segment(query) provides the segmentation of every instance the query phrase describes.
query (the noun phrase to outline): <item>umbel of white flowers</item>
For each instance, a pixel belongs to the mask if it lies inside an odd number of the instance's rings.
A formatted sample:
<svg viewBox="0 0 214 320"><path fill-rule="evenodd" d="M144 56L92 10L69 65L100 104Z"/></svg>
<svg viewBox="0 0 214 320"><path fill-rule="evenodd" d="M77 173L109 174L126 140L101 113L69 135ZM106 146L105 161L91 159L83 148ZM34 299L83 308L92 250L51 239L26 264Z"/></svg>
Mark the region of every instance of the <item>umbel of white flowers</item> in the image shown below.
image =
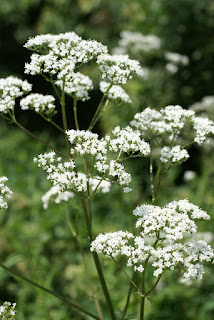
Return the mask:
<svg viewBox="0 0 214 320"><path fill-rule="evenodd" d="M143 205L136 208L133 213L137 218L136 228L139 232L139 236L135 236L127 231L121 231L112 233L100 234L91 244L91 251L96 251L114 259L118 256L122 255L126 257L127 261L127 266L132 268L136 271L143 272L146 260L150 263L154 269L153 276L160 277L165 270L179 270L182 274L181 282L189 284L195 279L200 280L204 272L203 263L213 261L214 255L213 249L205 241L200 239L200 234L197 233L197 228L195 220L206 220L210 219L209 215L198 207L188 202L188 200L172 201L162 208L158 206L150 205Z"/></svg>
<svg viewBox="0 0 214 320"><path fill-rule="evenodd" d="M5 182L8 181L8 178L4 176L3 176L1 177L0 178L0 209L7 209L8 207L6 200L10 198L11 198L11 197L13 193L9 188L10 187L5 186Z"/></svg>
<svg viewBox="0 0 214 320"><path fill-rule="evenodd" d="M52 151L48 153L39 155L39 156L33 160L48 173L48 179L51 180L54 186L58 186L58 192L65 193L63 192L72 191L76 193L87 191L88 182L91 187L91 191L98 188L104 190L107 184L103 185L103 181L113 181L118 183L122 186L127 186L131 180L131 175L127 173L124 166L121 162L123 155L136 156L140 157L149 155L150 151L150 147L149 144L140 138L140 133L129 127L122 129L120 127L116 127L113 131L113 135L112 139L109 134L99 140L98 135L89 131L79 130L68 130L67 133L68 139L71 145L70 151L73 159L62 163L61 157L56 157L56 153ZM90 158L91 167L89 171L94 173L88 176L78 172L75 160L77 156L88 159ZM112 154L116 156L112 161Z"/></svg>
<svg viewBox="0 0 214 320"><path fill-rule="evenodd" d="M31 56L31 62L25 64L25 73L32 75L42 75L57 86L75 99L84 101L90 99L89 91L93 89L92 79L80 72L78 67L94 59L101 73L101 78L106 82L101 84L101 89L109 99L119 101L130 102L130 99L126 93L120 86L136 75L142 77L144 73L138 61L129 59L128 55L113 55L108 54L107 47L94 40L84 40L73 32L63 33L65 34L52 35L54 34L39 35L27 41L24 47L35 52ZM27 94L32 89L32 85L27 82L12 76L5 79L0 79L0 112L7 113L15 107L15 99ZM50 116L50 114L55 108L53 104L54 98L49 95L46 96L31 95L20 102L22 110L33 109L37 112L43 113ZM78 68L78 73L75 69Z"/></svg>

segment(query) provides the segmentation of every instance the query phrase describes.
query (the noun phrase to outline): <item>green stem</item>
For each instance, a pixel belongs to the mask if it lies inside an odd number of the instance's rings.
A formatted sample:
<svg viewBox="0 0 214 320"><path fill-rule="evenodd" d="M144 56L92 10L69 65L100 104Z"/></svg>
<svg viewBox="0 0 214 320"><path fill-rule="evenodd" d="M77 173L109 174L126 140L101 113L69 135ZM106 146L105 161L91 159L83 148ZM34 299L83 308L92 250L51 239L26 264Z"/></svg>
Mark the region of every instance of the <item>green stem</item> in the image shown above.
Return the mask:
<svg viewBox="0 0 214 320"><path fill-rule="evenodd" d="M66 299L62 296L47 288L46 288L35 282L22 275L21 275L7 267L3 264L0 261L0 267L4 269L13 275L23 280L40 289L46 292L51 295L55 296L56 297L62 301L68 304L74 308L87 315L97 320L100 320L100 318L78 304Z"/></svg>
<svg viewBox="0 0 214 320"><path fill-rule="evenodd" d="M111 257L113 260L121 270L126 276L128 279L136 289L138 294L142 295L141 291L140 290L135 283L129 276L127 273L117 261L111 256Z"/></svg>
<svg viewBox="0 0 214 320"><path fill-rule="evenodd" d="M160 184L163 172L163 165L161 164L160 163L155 177L154 186L154 191L152 204L154 204L156 199L157 194L159 189Z"/></svg>
<svg viewBox="0 0 214 320"><path fill-rule="evenodd" d="M8 121L11 121L11 119L1 114L0 115L1 117Z"/></svg>
<svg viewBox="0 0 214 320"><path fill-rule="evenodd" d="M41 113L38 113L48 122L49 122L59 130L64 133L64 130L58 125L53 121L45 116Z"/></svg>
<svg viewBox="0 0 214 320"><path fill-rule="evenodd" d="M90 132L96 123L99 117L103 110L106 106L104 103L106 97L108 93L112 86L112 84L110 84L106 92L104 93L102 98L94 115L88 128L88 132L89 130Z"/></svg>
<svg viewBox="0 0 214 320"><path fill-rule="evenodd" d="M163 274L160 274L157 279L155 283L151 289L145 293L145 296L148 296L156 287L159 282L162 275Z"/></svg>
<svg viewBox="0 0 214 320"><path fill-rule="evenodd" d="M98 256L96 252L92 252L92 254L97 271L99 278L100 283L102 288L109 311L112 320L116 320L116 318L113 306L108 289L106 283L103 272L101 264ZM87 183L87 193L88 197L87 202L87 208L83 199L82 200L82 205L86 221L88 235L90 242L93 240L92 231L92 220L91 203L89 185L89 183ZM87 163L85 159L83 160L85 173L88 179L88 172Z"/></svg>
<svg viewBox="0 0 214 320"><path fill-rule="evenodd" d="M65 139L68 151L69 154L70 152L70 146L66 133L67 129L68 131L67 121L65 105L65 93L64 89L65 85L65 80L63 80L62 93L60 101L61 106L62 110L62 116L63 124L65 135Z"/></svg>
<svg viewBox="0 0 214 320"><path fill-rule="evenodd" d="M112 320L116 320L116 318L113 306L109 293L104 276L101 265L99 258L96 252L92 252L93 257L95 264L99 277L100 283L105 297L107 305L108 305L110 315Z"/></svg>
<svg viewBox="0 0 214 320"><path fill-rule="evenodd" d="M16 119L12 119L12 122L15 124L26 133L32 137L36 140L42 143L48 147L53 150L60 155L68 159L69 159L67 155L63 154L62 152L55 148L54 147L43 140L35 135L27 129L20 124Z"/></svg>
<svg viewBox="0 0 214 320"><path fill-rule="evenodd" d="M79 130L79 126L77 114L77 101L75 98L74 100L73 110L74 114L75 126L77 130Z"/></svg>
<svg viewBox="0 0 214 320"><path fill-rule="evenodd" d="M68 210L66 210L68 222L68 224L73 236L76 240L80 251L83 264L85 271L86 277L88 281L89 286L96 306L97 311L101 320L104 320L103 317L99 301L96 294L92 281L89 274L88 268L85 257L82 245L80 239L78 229L78 227L74 228L72 224Z"/></svg>
<svg viewBox="0 0 214 320"><path fill-rule="evenodd" d="M151 153L150 162L150 181L151 185L152 199L152 203L156 202L155 201L155 194L154 190L155 191L154 187L153 174L153 162L152 155Z"/></svg>
<svg viewBox="0 0 214 320"><path fill-rule="evenodd" d="M133 270L133 272L130 284L127 297L125 306L122 313L120 320L124 320L126 314L130 299L133 286L132 281L134 282L134 279L135 273Z"/></svg>

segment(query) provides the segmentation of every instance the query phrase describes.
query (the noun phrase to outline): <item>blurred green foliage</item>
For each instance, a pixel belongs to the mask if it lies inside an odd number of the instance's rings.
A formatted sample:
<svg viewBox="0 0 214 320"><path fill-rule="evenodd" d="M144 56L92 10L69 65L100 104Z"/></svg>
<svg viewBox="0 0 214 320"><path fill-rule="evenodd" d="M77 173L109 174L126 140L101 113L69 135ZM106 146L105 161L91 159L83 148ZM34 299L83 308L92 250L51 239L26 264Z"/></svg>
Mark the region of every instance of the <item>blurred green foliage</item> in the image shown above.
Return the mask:
<svg viewBox="0 0 214 320"><path fill-rule="evenodd" d="M147 64L152 70L148 81L131 81L126 88L134 102L132 106L119 106L106 112L97 129L102 132L108 132L116 125L124 125L131 120L134 114L148 106L159 109L168 104L180 104L185 107L207 95L213 95L214 72L213 67L214 44L213 40L214 28L214 1L210 0L131 0L111 0L107 1L97 0L1 0L0 9L0 70L2 78L11 74L24 77L23 72L24 63L29 60L29 54L22 46L27 39L37 34L74 31L83 37L98 40L112 49L118 44L120 30L129 30L158 35L163 41L162 50L177 52L187 55L191 63L170 77L166 72L162 62L158 57L148 57ZM50 287L60 294L82 302L85 307L95 312L95 307L86 291L87 283L78 246L68 227L65 205L52 205L46 210L42 209L41 197L50 187L44 173L35 166L32 161L33 157L46 150L43 145L33 140L17 129L1 120L0 133L1 137L0 150L0 175L6 175L9 179L9 186L15 193L7 211L1 212L0 219L0 235L1 258L7 266L14 267L20 272L45 286ZM201 284L187 288L177 283L177 276L169 273L165 275L156 291L152 296L152 303L147 301L146 320L210 320L214 318L214 302L212 289L214 284L213 267L209 267L208 272ZM191 148L190 152L192 157L181 167L176 167L164 178L159 199L159 205L177 199L186 198L206 210L213 216L214 199L213 192L214 188L213 151L204 152L200 149ZM94 233L130 229L132 221L130 217L133 209L139 204L150 200L149 173L149 162L138 160L134 164L130 161L129 168L137 178L133 181L135 193L124 195L117 187L109 195L99 196L93 209L95 213ZM43 319L62 320L87 318L54 298L9 275L6 271L0 269L0 300L17 301L17 320L23 319L36 320ZM118 309L124 307L125 297L120 295L127 290L127 281L122 272L104 257L102 261L108 275L107 281ZM52 129L31 112L19 115L20 120L30 129L54 145L61 145L64 140ZM99 100L99 95L95 89L87 107L80 105L81 123L84 127ZM88 259L91 274L95 279L95 270L92 262L88 256L88 246L85 238L85 227L82 223L81 234L84 240L83 247ZM35 91L48 92L50 87L44 84L40 78L29 79L34 85ZM130 319L136 316L136 305L141 298L136 294L130 303ZM197 172L197 179L184 182L184 170L193 170ZM213 231L213 221L201 224L201 231ZM96 71L85 70L96 78ZM96 283L98 293L102 296L100 286ZM75 212L70 211L71 219ZM75 209L78 204L72 204Z"/></svg>

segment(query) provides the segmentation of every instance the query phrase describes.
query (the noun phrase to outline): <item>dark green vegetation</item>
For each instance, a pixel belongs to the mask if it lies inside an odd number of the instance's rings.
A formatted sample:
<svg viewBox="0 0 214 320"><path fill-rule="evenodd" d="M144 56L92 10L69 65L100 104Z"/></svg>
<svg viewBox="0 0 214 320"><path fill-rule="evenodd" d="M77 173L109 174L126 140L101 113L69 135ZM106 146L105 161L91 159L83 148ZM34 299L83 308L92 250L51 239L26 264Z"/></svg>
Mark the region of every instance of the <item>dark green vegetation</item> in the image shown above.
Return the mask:
<svg viewBox="0 0 214 320"><path fill-rule="evenodd" d="M179 104L186 107L205 96L213 94L214 71L213 66L214 44L213 40L214 28L214 1L210 0L153 0L113 1L81 0L77 1L61 0L27 0L14 1L2 0L0 7L0 66L1 78L11 74L24 78L23 71L24 63L29 60L29 52L21 46L31 36L42 33L53 33L74 31L83 37L99 40L111 49L118 44L120 30L129 30L158 35L163 41L162 51L171 51L187 55L191 61L187 67L179 69L176 74L170 75L165 71L162 56L148 56L143 59L143 63L151 68L152 72L148 81L130 81L126 88L133 101L133 105L119 106L105 114L96 129L100 132L108 132L116 125L123 125L130 121L135 113L149 106L159 109L168 104ZM1 259L7 266L66 297L82 303L85 307L96 313L95 307L91 301L84 270L81 264L81 255L76 239L72 236L68 224L65 206L52 204L47 210L42 209L41 196L51 187L45 175L32 161L33 157L48 149L22 132L17 128L1 119L0 132L1 136L0 151L0 176L5 175L9 178L9 185L14 194L7 211L0 211L0 237ZM153 303L147 302L147 320L211 320L214 316L213 288L214 282L213 267L209 267L205 276L200 285L188 287L178 284L176 274L166 273L156 293L152 294ZM188 197L190 201L208 211L211 216L214 205L213 154L212 148L206 151L195 147L190 150L191 157L182 167L175 167L163 181L159 200L159 204ZM136 175L134 193L125 195L118 189L114 188L110 194L98 196L97 203L93 208L95 213L94 233L130 229L130 216L136 205L150 200L149 173L149 165L146 160L138 160L138 165L130 163L130 168ZM17 320L26 319L33 320L45 319L61 320L87 318L60 301L12 276L4 270L0 268L0 301L17 301ZM59 146L64 144L63 137L58 136L57 132L31 112L19 113L19 119L22 124L51 144ZM119 269L109 259L101 258L108 275L107 281L118 309L123 308L125 301L124 293L127 289L126 279ZM85 129L100 97L99 91L94 91L88 104L81 105L81 126ZM34 92L48 93L50 88L40 77L28 77L29 82L34 83ZM198 177L192 181L184 182L184 170L195 170ZM129 320L135 318L136 304L140 299L136 293L136 298L131 303ZM81 235L83 239L83 248L87 257L88 247L84 223L82 224ZM201 231L213 231L213 221L201 224ZM93 262L89 257L89 267L93 278L95 274ZM103 293L96 283L100 297ZM71 218L75 212L70 211Z"/></svg>

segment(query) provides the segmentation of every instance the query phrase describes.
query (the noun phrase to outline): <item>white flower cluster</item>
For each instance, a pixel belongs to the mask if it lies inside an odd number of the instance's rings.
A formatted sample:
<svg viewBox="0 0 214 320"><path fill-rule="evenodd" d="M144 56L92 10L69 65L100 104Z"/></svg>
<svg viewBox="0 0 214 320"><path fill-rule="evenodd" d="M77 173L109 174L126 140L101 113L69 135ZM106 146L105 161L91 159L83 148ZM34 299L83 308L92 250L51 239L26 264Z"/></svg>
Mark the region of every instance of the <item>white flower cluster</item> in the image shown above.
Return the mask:
<svg viewBox="0 0 214 320"><path fill-rule="evenodd" d="M190 170L186 170L184 173L184 181L186 182L194 180L197 176L197 173L194 171Z"/></svg>
<svg viewBox="0 0 214 320"><path fill-rule="evenodd" d="M206 96L202 98L201 101L197 102L193 104L189 107L190 109L196 111L194 112L207 111L214 108L214 96Z"/></svg>
<svg viewBox="0 0 214 320"><path fill-rule="evenodd" d="M49 189L42 197L41 199L43 203L43 208L46 209L48 208L50 200L54 200L54 201L57 205L63 201L67 202L68 201L75 196L75 193L68 191L66 191L62 192L59 186L60 185L55 185ZM89 184L93 192L97 187L97 190L102 192L103 193L107 193L110 191L111 183L108 181L104 181L103 179L100 183L101 178L97 176L95 178L91 178L87 179L86 175L82 173L78 173L78 177L80 177L84 182L85 186L84 189L87 189L87 182L89 182Z"/></svg>
<svg viewBox="0 0 214 320"><path fill-rule="evenodd" d="M11 197L13 193L6 185L5 187L5 182L8 181L8 178L4 176L0 177L0 209L7 209L8 207L7 202L4 200L7 199L11 198Z"/></svg>
<svg viewBox="0 0 214 320"><path fill-rule="evenodd" d="M134 32L126 30L125 30L120 33L121 38L118 43L118 47L117 47L112 51L116 54L126 54L130 49L133 54L148 52L160 49L161 43L161 39L154 35L143 35L142 33L138 32Z"/></svg>
<svg viewBox="0 0 214 320"><path fill-rule="evenodd" d="M123 165L114 160L108 161L107 154L110 148L109 146L111 142L109 135L99 140L98 135L88 131L80 130L69 130L67 132L68 138L72 146L71 150L71 154L83 156L92 156L94 160L94 167L98 172L100 174L107 179L109 178L116 177L120 185L128 185L131 180L131 175L126 172Z"/></svg>
<svg viewBox="0 0 214 320"><path fill-rule="evenodd" d="M166 65L166 70L171 73L176 73L178 70L178 66L184 66L188 65L189 61L189 58L187 56L179 54L180 53L170 52L166 52L165 55L165 57L168 62Z"/></svg>
<svg viewBox="0 0 214 320"><path fill-rule="evenodd" d="M15 312L16 303L13 303L13 304L10 302L5 301L0 307L0 318L3 320L15 320L15 316L16 310Z"/></svg>
<svg viewBox="0 0 214 320"><path fill-rule="evenodd" d="M123 255L127 257L127 266L133 267L135 271L143 272L145 267L146 261L150 262L154 269L153 275L157 277L161 275L165 270L170 270L179 269L182 273L182 277L181 281L188 284L194 279L200 280L204 271L203 266L203 262L213 262L214 254L214 250L203 240L196 240L192 238L192 234L197 237L197 227L194 220L201 219L210 219L209 215L198 207L190 203L186 200L174 201L162 208L152 205L143 205L136 208L132 213L138 217L136 228L140 230L140 236L135 236L128 232L121 231L112 233L100 234L91 244L91 251L95 251L114 258L119 255Z"/></svg>
<svg viewBox="0 0 214 320"><path fill-rule="evenodd" d="M75 73L73 73L71 77L68 81L65 82L64 89L67 94L72 96L74 99L79 100L85 101L90 99L88 92L88 91L93 89L93 87L92 80L87 76L86 76L79 72ZM56 85L58 85L62 90L63 85L63 81L62 80L58 80L57 82L56 80Z"/></svg>
<svg viewBox="0 0 214 320"><path fill-rule="evenodd" d="M33 160L48 173L48 179L52 181L53 185L59 187L59 193L62 193L66 191L83 192L87 191L87 183L91 186L92 191L99 188L104 192L109 192L109 181L116 181L121 185L128 185L131 180L131 175L125 171L125 167L121 163L123 154L127 152L129 156L147 156L150 152L150 148L149 144L140 138L140 134L129 127L121 130L118 126L113 132L115 138L112 138L108 135L103 138L99 139L98 135L89 131L79 130L70 130L66 131L71 147L70 151L73 159L74 159L78 156L86 158L91 158L89 162L91 167L90 172L93 168L93 176L89 175L87 176L77 172L76 166L74 160L67 161L63 163L61 157L56 157L55 152L51 152L39 155L39 156ZM116 154L116 160L111 160L108 156L112 157L112 152Z"/></svg>
<svg viewBox="0 0 214 320"><path fill-rule="evenodd" d="M148 155L151 153L150 145L142 139L139 131L135 131L130 127L128 126L123 129L122 129L118 126L112 131L115 137L115 138L111 140L110 146L110 150L116 152L120 151L130 154L138 153L143 156Z"/></svg>
<svg viewBox="0 0 214 320"><path fill-rule="evenodd" d="M15 99L20 97L24 94L28 93L32 89L32 85L30 84L25 80L24 81L15 77L11 76L9 77L0 79L0 112L6 113L10 110L12 110L15 106Z"/></svg>
<svg viewBox="0 0 214 320"><path fill-rule="evenodd" d="M26 48L38 52L31 55L31 62L25 65L25 73L33 75L44 73L49 74L56 77L60 80L64 79L68 80L72 77L76 64L82 63L86 63L92 59L96 59L99 55L107 53L107 48L100 43L96 41L92 40L84 40L73 32L67 32L69 33L54 35L50 34L37 36L29 40L25 45Z"/></svg>
<svg viewBox="0 0 214 320"><path fill-rule="evenodd" d="M34 162L36 162L38 166L44 169L48 174L47 179L51 180L54 186L58 186L60 193L71 190L71 191L82 192L87 190L87 182L85 177L79 177L75 170L75 164L73 160L68 161L63 163L61 157L56 157L55 152L51 151L51 152L43 154L38 155L38 157L34 158Z"/></svg>
<svg viewBox="0 0 214 320"><path fill-rule="evenodd" d="M138 61L129 59L127 55L116 55L112 56L108 54L104 54L99 56L98 55L97 62L99 67L102 73L102 79L103 79L109 82L114 85L122 84L126 84L127 80L131 79L136 75L140 77L144 77L144 73Z"/></svg>
<svg viewBox="0 0 214 320"><path fill-rule="evenodd" d="M37 94L30 94L24 98L22 100L21 98L20 105L22 110L28 110L30 109L35 111L39 113L42 113L48 116L48 117L52 117L54 115L55 111L55 104L54 106L55 99L54 97L50 95L45 95L39 94L35 93Z"/></svg>
<svg viewBox="0 0 214 320"><path fill-rule="evenodd" d="M206 140L206 137L210 134L214 135L214 123L213 121L208 119L209 118L195 117L193 125L193 127L195 130L196 131L196 135L194 141L199 144L203 144Z"/></svg>
<svg viewBox="0 0 214 320"><path fill-rule="evenodd" d="M186 65L189 63L189 58L187 56L179 54L180 53L170 52L166 52L165 54L165 58L170 62L177 64Z"/></svg>
<svg viewBox="0 0 214 320"><path fill-rule="evenodd" d="M42 197L41 199L43 203L43 208L46 209L48 208L50 200L53 198L54 198L54 202L57 204L61 203L62 201L66 201L66 202L70 199L74 197L74 193L72 192L67 191L63 192L60 192L60 189L58 185L54 185L56 186L51 187Z"/></svg>
<svg viewBox="0 0 214 320"><path fill-rule="evenodd" d="M151 137L152 136L165 135L165 137L169 134L168 139L171 141L178 137L180 133L184 126L191 123L195 132L195 136L194 141L200 144L205 143L207 136L214 134L214 122L206 118L198 117L195 116L195 112L192 110L186 110L181 107L177 105L173 106L172 105L158 111L148 108L141 112L136 114L133 121L132 120L131 125L141 131L143 135Z"/></svg>
<svg viewBox="0 0 214 320"><path fill-rule="evenodd" d="M129 96L122 87L117 85L113 85L108 92L107 91L109 87L110 85L110 83L103 81L101 81L100 84L100 88L101 92L105 93L107 92L107 95L108 99L113 100L114 100L118 103L123 102L128 103L132 103L132 102Z"/></svg>
<svg viewBox="0 0 214 320"><path fill-rule="evenodd" d="M189 158L189 155L186 149L182 149L180 145L177 145L171 148L167 146L163 147L161 150L161 155L160 160L161 162L166 164L166 163L170 162L174 164L179 164L185 161Z"/></svg>
<svg viewBox="0 0 214 320"><path fill-rule="evenodd" d="M90 132L89 131L71 130L67 132L71 145L75 145L71 149L71 154L77 154L82 156L89 155L93 157L95 161L94 166L100 174L106 175L112 177L118 177L118 181L120 185L129 184L131 178L130 174L126 173L125 169L123 165L117 162L118 158L109 162L107 156L108 151L118 152L119 154L126 153L131 154L137 153L141 156L147 156L150 152L150 148L149 144L144 141L140 136L139 132L135 131L129 127L124 128L126 129L120 129L118 126L113 132L115 138L111 139L109 135L101 139L98 139L98 135Z"/></svg>

